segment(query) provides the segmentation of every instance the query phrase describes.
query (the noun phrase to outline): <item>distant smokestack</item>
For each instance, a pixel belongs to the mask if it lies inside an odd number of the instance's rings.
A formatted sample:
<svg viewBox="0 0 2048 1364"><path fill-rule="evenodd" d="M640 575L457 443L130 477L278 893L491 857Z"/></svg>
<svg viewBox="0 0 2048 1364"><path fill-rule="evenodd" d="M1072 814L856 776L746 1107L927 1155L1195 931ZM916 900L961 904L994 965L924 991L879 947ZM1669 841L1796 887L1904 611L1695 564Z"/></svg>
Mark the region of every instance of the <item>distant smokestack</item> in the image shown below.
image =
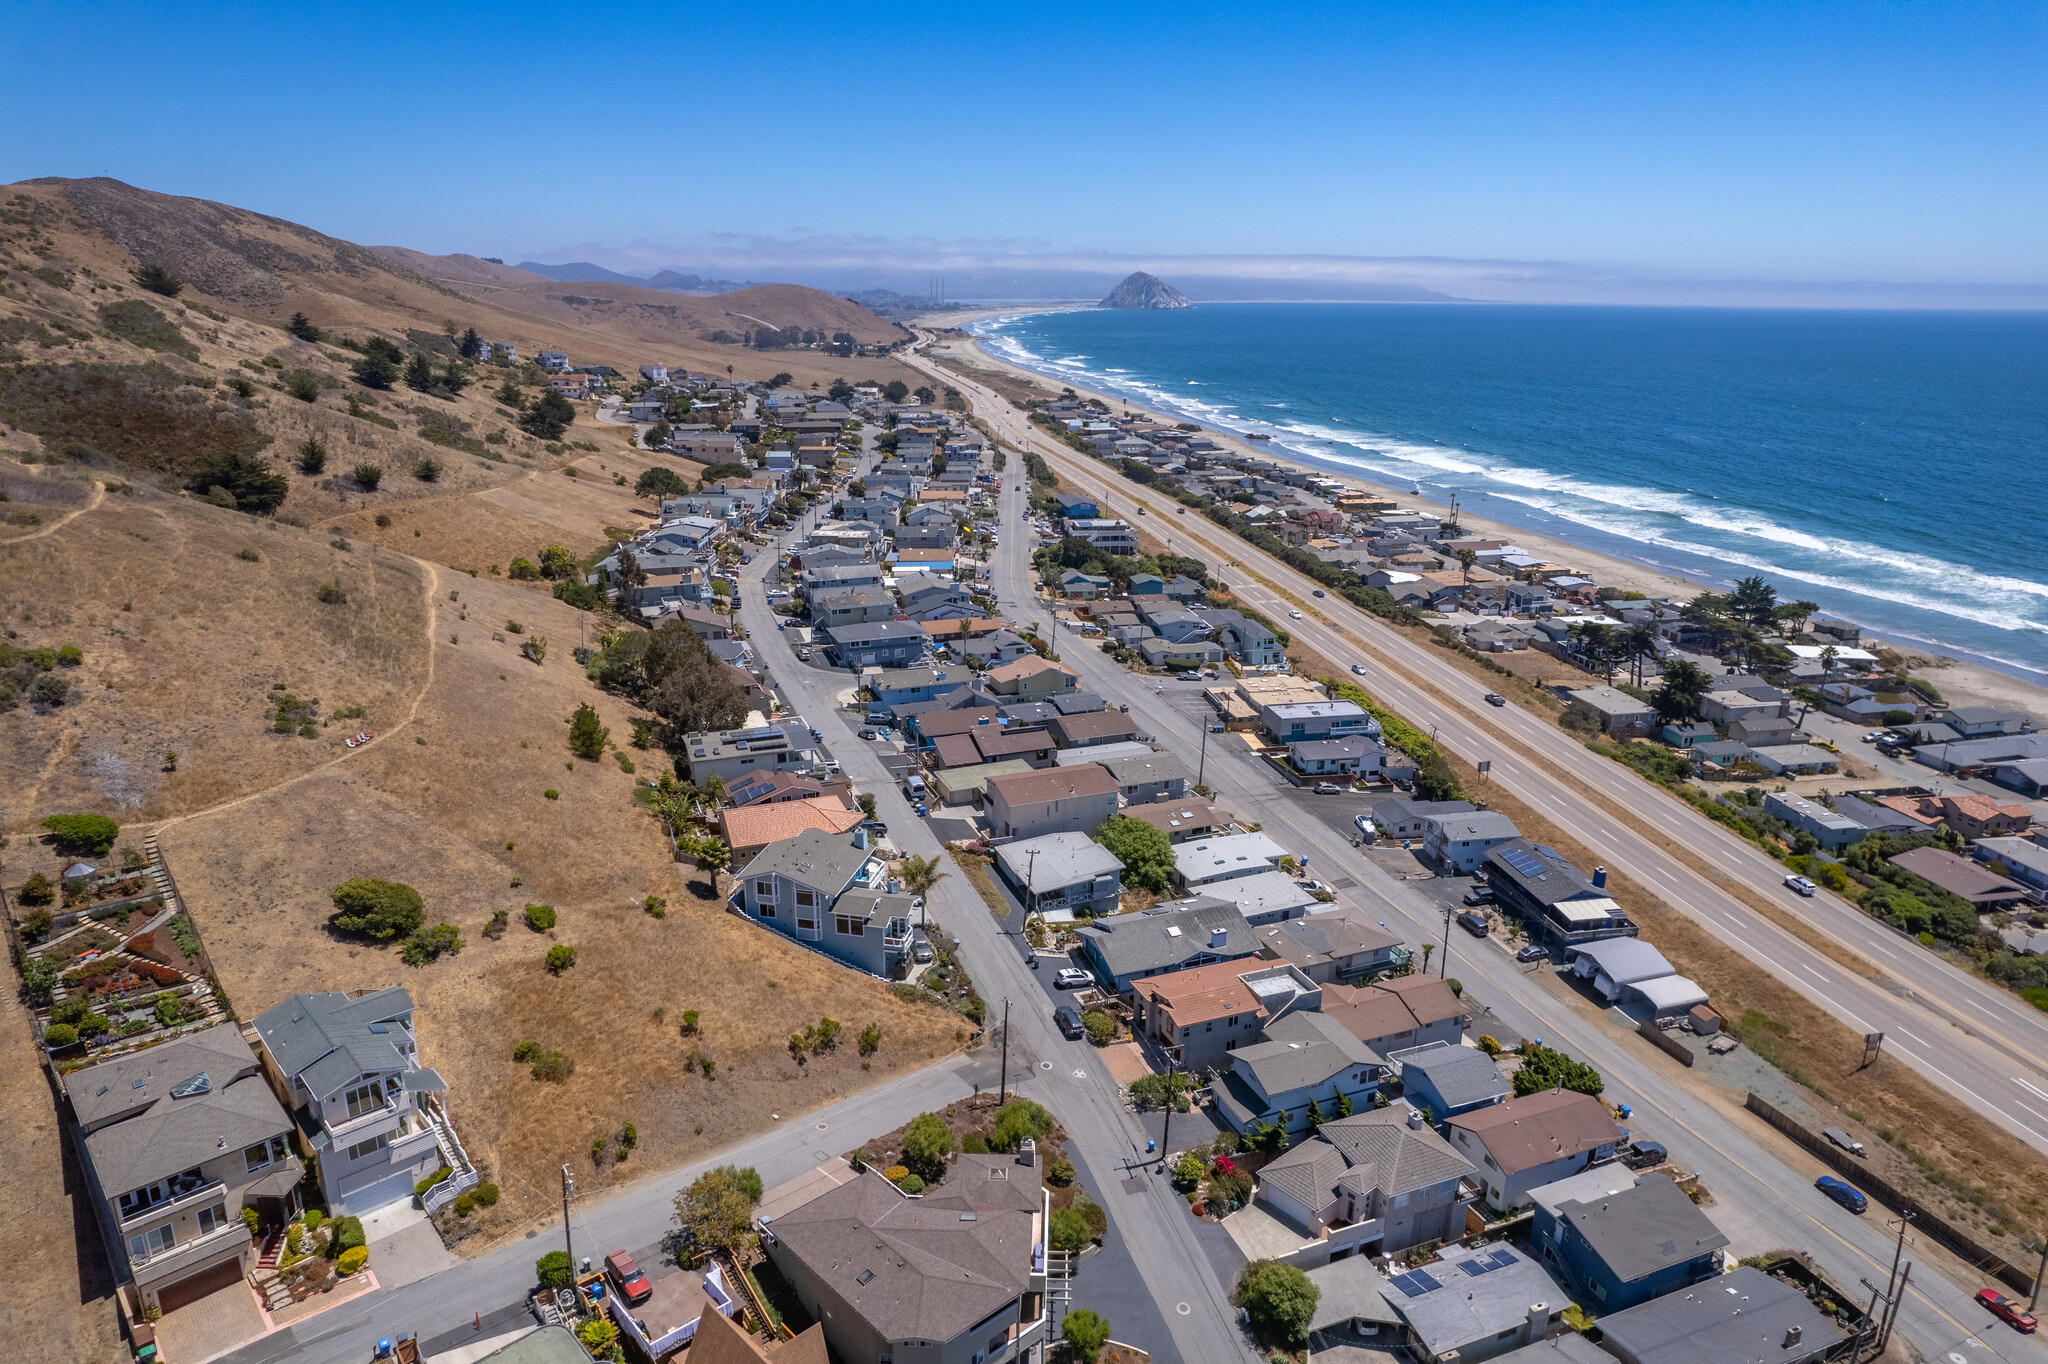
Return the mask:
<svg viewBox="0 0 2048 1364"><path fill-rule="evenodd" d="M1603 866L1597 866L1593 876L1593 885L1597 888L1605 888L1607 883L1607 869Z"/></svg>

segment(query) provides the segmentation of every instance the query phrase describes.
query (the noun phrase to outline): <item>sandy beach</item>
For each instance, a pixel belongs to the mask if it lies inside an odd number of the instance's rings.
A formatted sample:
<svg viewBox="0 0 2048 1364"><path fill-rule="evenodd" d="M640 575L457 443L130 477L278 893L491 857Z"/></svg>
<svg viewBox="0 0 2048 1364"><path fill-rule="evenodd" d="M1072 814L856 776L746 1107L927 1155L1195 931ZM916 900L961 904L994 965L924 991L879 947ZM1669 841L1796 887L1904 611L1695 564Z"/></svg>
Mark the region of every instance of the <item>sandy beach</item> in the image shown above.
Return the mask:
<svg viewBox="0 0 2048 1364"><path fill-rule="evenodd" d="M1593 550L1556 536L1459 510L1459 522L1473 533L1509 541L1534 556L1571 567L1608 588L1685 600L1711 588L1707 584ZM2023 710L2048 724L2048 689L2006 672L1964 660L1928 652L1922 645L1896 645L1865 629L1865 647L1878 644L1897 649L1914 673L1926 676L1952 706ZM1107 404L1115 412L1142 415L1169 424L1186 419L1063 379L1056 380L996 356L972 337L948 336L931 348L935 357L1006 375L1052 395L1064 387ZM1315 472L1376 495L1397 499L1404 506L1444 515L1450 511L1449 504L1355 475L1314 466L1269 443L1246 440L1232 431L1205 426L1229 452ZM932 328L964 328L972 322L1028 310L1012 309L975 309L920 317L914 325Z"/></svg>

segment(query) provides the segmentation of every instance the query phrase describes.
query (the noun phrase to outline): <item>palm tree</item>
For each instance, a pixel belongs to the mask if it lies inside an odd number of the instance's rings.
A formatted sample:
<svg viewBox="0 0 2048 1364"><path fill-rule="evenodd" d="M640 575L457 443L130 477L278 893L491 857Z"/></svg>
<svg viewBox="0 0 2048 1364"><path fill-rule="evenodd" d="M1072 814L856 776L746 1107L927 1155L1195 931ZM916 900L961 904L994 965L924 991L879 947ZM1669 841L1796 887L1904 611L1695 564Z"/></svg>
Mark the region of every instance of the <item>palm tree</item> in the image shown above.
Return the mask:
<svg viewBox="0 0 2048 1364"><path fill-rule="evenodd" d="M1635 686L1643 686L1643 665L1646 660L1657 657L1659 639L1654 628L1646 624L1639 623L1630 627L1624 636L1623 643L1628 652Z"/></svg>
<svg viewBox="0 0 2048 1364"><path fill-rule="evenodd" d="M906 889L914 895L924 895L941 879L950 874L942 869L940 860L936 857L910 856L899 865L898 875Z"/></svg>
<svg viewBox="0 0 2048 1364"><path fill-rule="evenodd" d="M1824 679L1832 674L1838 655L1837 646L1830 644L1822 647L1819 654L1819 661L1823 669Z"/></svg>
<svg viewBox="0 0 2048 1364"><path fill-rule="evenodd" d="M1471 569L1476 560L1477 554L1475 550L1468 546L1459 548L1456 552L1456 557L1461 565L1464 585L1469 586Z"/></svg>

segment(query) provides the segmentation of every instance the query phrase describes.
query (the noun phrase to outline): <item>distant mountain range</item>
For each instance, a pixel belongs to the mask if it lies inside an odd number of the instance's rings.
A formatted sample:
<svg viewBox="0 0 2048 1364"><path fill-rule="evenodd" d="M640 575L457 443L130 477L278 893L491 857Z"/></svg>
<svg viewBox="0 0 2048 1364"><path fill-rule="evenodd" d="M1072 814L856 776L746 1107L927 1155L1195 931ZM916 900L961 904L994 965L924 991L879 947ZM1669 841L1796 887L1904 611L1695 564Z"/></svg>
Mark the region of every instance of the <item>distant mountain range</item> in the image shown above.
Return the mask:
<svg viewBox="0 0 2048 1364"><path fill-rule="evenodd" d="M622 273L588 262L553 264L524 261L517 268L560 282L608 282L679 292L719 294L760 286L761 282L712 279L667 268L645 275Z"/></svg>

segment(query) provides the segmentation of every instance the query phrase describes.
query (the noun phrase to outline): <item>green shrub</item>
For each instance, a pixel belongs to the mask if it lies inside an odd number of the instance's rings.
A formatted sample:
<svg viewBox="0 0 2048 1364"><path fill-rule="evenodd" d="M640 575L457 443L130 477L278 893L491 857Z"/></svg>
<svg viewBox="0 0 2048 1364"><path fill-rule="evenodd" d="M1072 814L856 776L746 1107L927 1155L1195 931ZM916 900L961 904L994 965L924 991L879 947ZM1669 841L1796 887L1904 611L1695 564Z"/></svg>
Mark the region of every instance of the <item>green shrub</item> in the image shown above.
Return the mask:
<svg viewBox="0 0 2048 1364"><path fill-rule="evenodd" d="M537 1081L563 1083L574 1073L575 1065L573 1059L556 1050L536 1050L532 1055L531 1075Z"/></svg>
<svg viewBox="0 0 2048 1364"><path fill-rule="evenodd" d="M336 886L330 895L337 911L330 921L336 930L383 941L406 936L421 928L424 921L424 905L420 894L408 885L379 879L358 877Z"/></svg>
<svg viewBox="0 0 2048 1364"><path fill-rule="evenodd" d="M189 359L197 359L198 349L163 312L140 300L126 300L103 307L100 311L101 324L109 333L136 346L153 351L174 353Z"/></svg>
<svg viewBox="0 0 2048 1364"><path fill-rule="evenodd" d="M1053 1212L1050 1222L1050 1238L1053 1249L1064 1251L1078 1251L1089 1243L1092 1239L1086 1218L1078 1209L1070 1207Z"/></svg>
<svg viewBox="0 0 2048 1364"><path fill-rule="evenodd" d="M344 1277L360 1272L368 1257L367 1247L363 1245L355 1245L341 1251L337 1258L337 1273Z"/></svg>
<svg viewBox="0 0 2048 1364"><path fill-rule="evenodd" d="M402 960L409 966L422 967L444 954L455 955L463 949L457 926L445 922L428 928L417 929L407 937L402 950Z"/></svg>
<svg viewBox="0 0 2048 1364"><path fill-rule="evenodd" d="M531 1041L523 1041L515 1045L513 1053L513 1060L517 1063L527 1062L539 1055L541 1051L539 1044Z"/></svg>
<svg viewBox="0 0 2048 1364"><path fill-rule="evenodd" d="M47 1028L44 1038L45 1046L53 1049L73 1045L77 1040L77 1028L69 1024L54 1024Z"/></svg>
<svg viewBox="0 0 2048 1364"><path fill-rule="evenodd" d="M351 472L354 480L365 490L374 490L379 486L384 472L381 466L372 463L364 462L355 465Z"/></svg>
<svg viewBox="0 0 2048 1364"><path fill-rule="evenodd" d="M953 1134L942 1118L934 1112L919 1113L906 1127L903 1138L903 1154L906 1165L935 1180L942 1176L947 1158L954 1150L955 1140Z"/></svg>
<svg viewBox="0 0 2048 1364"><path fill-rule="evenodd" d="M499 1202L500 1196L499 1186L492 1182L487 1181L479 1184L473 1190L479 1204L487 1207L494 1206Z"/></svg>
<svg viewBox="0 0 2048 1364"><path fill-rule="evenodd" d="M528 927L537 932L543 932L554 927L557 922L557 914L553 906L528 903L525 907L524 916Z"/></svg>
<svg viewBox="0 0 2048 1364"><path fill-rule="evenodd" d="M1051 1132L1055 1124L1050 1114L1037 1102L1026 1099L1016 1099L999 1110L990 1144L994 1150L1006 1152L1016 1151L1025 1138L1042 1138Z"/></svg>
<svg viewBox="0 0 2048 1364"><path fill-rule="evenodd" d="M459 1194L453 1202L453 1207L456 1214L461 1217L467 1217L474 1209L477 1204L475 1193L471 1190Z"/></svg>
<svg viewBox="0 0 2048 1364"><path fill-rule="evenodd" d="M29 876L17 889L17 897L23 906L39 906L52 904L55 896L55 885L45 873L37 872Z"/></svg>
<svg viewBox="0 0 2048 1364"><path fill-rule="evenodd" d="M554 788L548 788L543 791L544 798L551 800L558 800L560 796L559 790Z"/></svg>
<svg viewBox="0 0 2048 1364"><path fill-rule="evenodd" d="M323 1210L316 1208L309 1208L302 1217L305 1228L308 1232L316 1231L325 1219Z"/></svg>
<svg viewBox="0 0 2048 1364"><path fill-rule="evenodd" d="M1046 1182L1057 1187L1064 1187L1072 1184L1076 1177L1076 1170L1071 1160L1056 1156L1047 1161L1045 1177Z"/></svg>
<svg viewBox="0 0 2048 1364"><path fill-rule="evenodd" d="M65 856L103 857L109 852L118 836L120 825L105 816L96 814L49 815L41 823L42 827L51 831L56 851Z"/></svg>
<svg viewBox="0 0 2048 1364"><path fill-rule="evenodd" d="M444 467L437 461L429 457L424 457L414 462L412 473L417 480L430 482L437 481Z"/></svg>
<svg viewBox="0 0 2048 1364"><path fill-rule="evenodd" d="M452 1168L444 1164L439 1167L434 1173L415 1183L415 1196L425 1195L429 1190L452 1174Z"/></svg>
<svg viewBox="0 0 2048 1364"><path fill-rule="evenodd" d="M350 1250L366 1246L366 1238L360 1219L354 1216L345 1216L337 1220L335 1231L329 1243L329 1256L338 1256Z"/></svg>
<svg viewBox="0 0 2048 1364"><path fill-rule="evenodd" d="M83 659L83 653L78 647L66 645L59 648L56 652L56 662L58 666L72 667L81 666Z"/></svg>
<svg viewBox="0 0 2048 1364"><path fill-rule="evenodd" d="M1082 1019L1083 1026L1090 1041L1095 1045L1102 1046L1108 1045L1115 1038L1117 1027L1114 1018L1105 1012L1098 1010L1090 1010L1083 1014Z"/></svg>
<svg viewBox="0 0 2048 1364"><path fill-rule="evenodd" d="M545 968L551 974L558 976L562 975L576 963L577 953L575 947L565 944L558 944L550 948L545 958Z"/></svg>
<svg viewBox="0 0 2048 1364"><path fill-rule="evenodd" d="M603 756L608 742L609 730L601 722L597 711L588 704L580 704L570 722L569 745L574 754L589 761L595 761Z"/></svg>
<svg viewBox="0 0 2048 1364"><path fill-rule="evenodd" d="M906 1194L920 1194L924 1192L926 1186L924 1180L915 1173L907 1173L897 1182L899 1188Z"/></svg>
<svg viewBox="0 0 2048 1364"><path fill-rule="evenodd" d="M568 1287L573 1282L573 1267L567 1251L549 1251L536 1261L536 1277L540 1286L546 1288Z"/></svg>
<svg viewBox="0 0 2048 1364"><path fill-rule="evenodd" d="M183 282L160 265L144 263L131 271L131 277L139 287L168 298L175 298L184 288Z"/></svg>
<svg viewBox="0 0 2048 1364"><path fill-rule="evenodd" d="M1253 1325L1284 1341L1297 1343L1305 1340L1321 1292L1300 1268L1270 1260L1255 1260L1246 1265L1232 1291L1231 1302L1247 1313Z"/></svg>
<svg viewBox="0 0 2048 1364"><path fill-rule="evenodd" d="M961 1140L961 1149L963 1153L984 1154L990 1152L987 1138L978 1132L966 1134Z"/></svg>

